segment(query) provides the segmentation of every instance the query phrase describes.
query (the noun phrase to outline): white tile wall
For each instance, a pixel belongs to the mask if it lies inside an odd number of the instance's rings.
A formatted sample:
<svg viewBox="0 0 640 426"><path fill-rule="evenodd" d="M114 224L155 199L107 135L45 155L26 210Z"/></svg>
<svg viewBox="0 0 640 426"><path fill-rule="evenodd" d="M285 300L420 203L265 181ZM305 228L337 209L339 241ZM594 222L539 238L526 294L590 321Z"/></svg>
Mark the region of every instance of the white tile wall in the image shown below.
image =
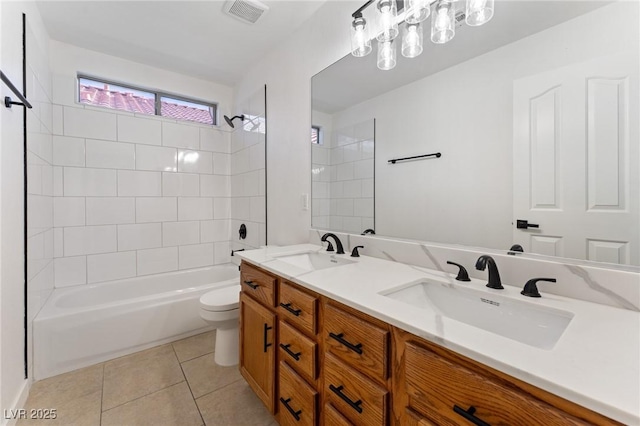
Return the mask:
<svg viewBox="0 0 640 426"><path fill-rule="evenodd" d="M122 115L118 115L117 120L117 137L119 141L139 144L156 145L162 145L162 135L161 122L156 120L146 119Z"/></svg>
<svg viewBox="0 0 640 426"><path fill-rule="evenodd" d="M177 221L177 201L175 197L167 197L163 198L155 197L141 197L136 199L136 223L155 222Z"/></svg>
<svg viewBox="0 0 640 426"><path fill-rule="evenodd" d="M166 171L177 171L177 151L175 148L159 147L143 145L136 145L136 170L143 170Z"/></svg>
<svg viewBox="0 0 640 426"><path fill-rule="evenodd" d="M70 227L64 228L64 257L72 256L101 253L113 252L117 251L116 228L115 224L107 226Z"/></svg>
<svg viewBox="0 0 640 426"><path fill-rule="evenodd" d="M157 172L133 171L118 170L117 176L118 182L118 196L161 196L162 192L161 173Z"/></svg>
<svg viewBox="0 0 640 426"><path fill-rule="evenodd" d="M86 256L79 256L77 257L71 257L57 258L54 263L55 285L58 287L63 287L84 284L87 282L86 260Z"/></svg>
<svg viewBox="0 0 640 426"><path fill-rule="evenodd" d="M116 170L80 168L64 167L63 180L64 196L116 196L117 192L116 185Z"/></svg>
<svg viewBox="0 0 640 426"><path fill-rule="evenodd" d="M64 132L66 136L70 136L106 140L116 140L116 114L109 112L105 112L74 107L64 107Z"/></svg>
<svg viewBox="0 0 640 426"><path fill-rule="evenodd" d="M123 143L86 139L86 167L104 168L125 169L135 169L135 145L127 143Z"/></svg>
<svg viewBox="0 0 640 426"><path fill-rule="evenodd" d="M178 220L182 221L199 220L209 220L214 218L213 211L213 199L209 198L181 197L178 200Z"/></svg>
<svg viewBox="0 0 640 426"><path fill-rule="evenodd" d="M93 225L122 224L131 223L135 223L135 198L131 197L88 197L86 200L86 225Z"/></svg>
<svg viewBox="0 0 640 426"><path fill-rule="evenodd" d="M141 250L137 252L137 275L146 275L174 271L178 269L178 247L167 247L157 249Z"/></svg>
<svg viewBox="0 0 640 426"><path fill-rule="evenodd" d="M118 251L127 251L131 250L155 248L162 246L162 236L161 223L151 223L147 224L118 225L117 229L118 247Z"/></svg>
<svg viewBox="0 0 640 426"><path fill-rule="evenodd" d="M85 140L80 138L67 137L63 136L53 136L52 140L53 142L53 164L61 166L79 166L81 167L85 165Z"/></svg>
<svg viewBox="0 0 640 426"><path fill-rule="evenodd" d="M32 138L34 166L29 169L32 193L30 224L42 230L50 229L46 245L44 235L32 239L32 269L45 267L39 263L45 252L51 257L52 278L58 287L64 287L205 266L229 262L230 245L231 191L230 179L232 158L230 133L219 128L80 105L75 100L75 77L59 76L54 80L55 105L48 109L50 118L43 120L54 130L55 138L43 134ZM243 172L249 172L251 164L257 167L261 158L259 150L254 149L253 156L248 150L242 153ZM259 191L249 176L241 178L242 191ZM50 214L49 222L40 220L34 212ZM54 168L39 160L40 156L53 162ZM54 196L34 198L47 192ZM255 135L251 143L258 143L259 137Z"/></svg>
<svg viewBox="0 0 640 426"><path fill-rule="evenodd" d="M164 172L162 176L162 188L163 196L191 196L196 197L200 195L200 175L196 174L176 173ZM205 197L210 195L201 194Z"/></svg>
<svg viewBox="0 0 640 426"><path fill-rule="evenodd" d="M166 122L162 122L162 145L167 146L183 148L199 149L199 128L195 126Z"/></svg>
<svg viewBox="0 0 640 426"><path fill-rule="evenodd" d="M213 243L209 243L205 244L179 246L179 269L185 269L208 266L214 264L214 247Z"/></svg>
<svg viewBox="0 0 640 426"><path fill-rule="evenodd" d="M196 221L190 221L188 222L164 222L162 225L163 246L175 246L195 244L200 243L200 222ZM228 241L228 233L222 237L223 238Z"/></svg>
<svg viewBox="0 0 640 426"><path fill-rule="evenodd" d="M87 273L88 283L93 283L120 279L132 277L136 276L136 251L112 253L87 256Z"/></svg>

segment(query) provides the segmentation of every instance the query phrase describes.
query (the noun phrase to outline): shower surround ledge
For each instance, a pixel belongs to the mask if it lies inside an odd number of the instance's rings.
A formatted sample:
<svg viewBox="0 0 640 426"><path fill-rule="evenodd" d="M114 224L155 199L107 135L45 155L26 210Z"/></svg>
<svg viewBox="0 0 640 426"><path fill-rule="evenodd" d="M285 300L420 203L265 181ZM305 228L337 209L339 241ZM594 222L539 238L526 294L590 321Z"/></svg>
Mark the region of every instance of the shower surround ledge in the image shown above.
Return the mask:
<svg viewBox="0 0 640 426"><path fill-rule="evenodd" d="M551 350L540 349L451 319L427 308L418 308L379 294L412 282L435 277L454 284L456 268L445 271L386 260L364 255L359 258L352 258L347 254L338 256L355 261L350 264L310 272L278 259L282 255L325 250L314 243L281 247L268 247L236 254L242 259L294 282L302 286L507 374L601 414L626 424L640 424L640 315L637 295L620 296L609 290L624 307L617 307L554 295L546 291L547 287L540 283L542 299L528 300L519 294L524 282L502 279L506 289L499 292L501 296L527 303L536 304L571 312L574 316L561 337ZM467 284L479 291L497 291L485 289L486 275ZM358 238L349 238L342 240L355 246L354 240L366 247L360 252L367 254L373 239L364 242ZM529 278L547 276L544 269L540 267ZM452 256L450 260L460 262L465 256ZM431 255L432 261L443 264L436 256ZM422 256L430 258L428 247ZM470 272L472 264L463 260ZM498 265L505 270L500 259L496 259ZM615 362L611 362L611 354L615 354ZM562 285L563 278L559 277L558 284Z"/></svg>

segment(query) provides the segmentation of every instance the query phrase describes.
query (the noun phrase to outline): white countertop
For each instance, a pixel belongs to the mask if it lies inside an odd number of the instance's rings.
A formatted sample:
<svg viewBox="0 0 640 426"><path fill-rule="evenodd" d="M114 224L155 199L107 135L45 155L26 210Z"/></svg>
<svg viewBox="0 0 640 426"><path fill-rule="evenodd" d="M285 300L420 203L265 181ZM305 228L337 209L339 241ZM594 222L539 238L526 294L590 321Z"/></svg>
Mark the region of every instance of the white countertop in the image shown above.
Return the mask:
<svg viewBox="0 0 640 426"><path fill-rule="evenodd" d="M335 256L356 261L351 264L309 272L274 257L282 255L324 250L320 246L309 244L281 247L271 247L236 253L242 259L335 300L533 385L628 425L640 425L640 313L544 293L540 299L525 298L520 294L521 288L503 283L505 290L493 290L485 287L486 281L474 279L467 283L454 281L455 275L366 256L351 258L348 254ZM517 300L570 312L575 315L559 340L551 350L540 349L448 318L433 310L415 307L379 294L389 290L422 279L435 277L459 285Z"/></svg>

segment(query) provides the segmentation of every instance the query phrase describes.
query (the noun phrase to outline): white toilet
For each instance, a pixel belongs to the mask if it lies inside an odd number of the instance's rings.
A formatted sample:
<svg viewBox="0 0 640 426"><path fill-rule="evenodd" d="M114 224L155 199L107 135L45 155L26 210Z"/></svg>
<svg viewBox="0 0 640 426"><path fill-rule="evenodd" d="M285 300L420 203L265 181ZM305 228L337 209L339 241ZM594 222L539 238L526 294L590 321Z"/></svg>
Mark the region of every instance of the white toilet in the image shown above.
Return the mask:
<svg viewBox="0 0 640 426"><path fill-rule="evenodd" d="M223 366L230 366L238 364L239 360L239 294L241 290L240 284L213 290L205 294L200 297L200 317L216 328L216 337L214 357L216 364Z"/></svg>

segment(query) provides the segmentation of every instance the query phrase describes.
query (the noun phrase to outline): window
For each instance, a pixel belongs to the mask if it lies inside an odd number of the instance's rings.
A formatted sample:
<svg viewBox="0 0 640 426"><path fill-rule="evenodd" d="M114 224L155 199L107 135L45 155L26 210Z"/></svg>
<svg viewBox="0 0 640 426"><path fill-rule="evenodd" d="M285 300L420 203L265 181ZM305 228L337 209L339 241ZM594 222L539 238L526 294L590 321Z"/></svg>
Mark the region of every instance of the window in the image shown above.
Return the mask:
<svg viewBox="0 0 640 426"><path fill-rule="evenodd" d="M85 104L137 113L162 116L175 119L215 125L217 104L203 102L196 100L168 95L158 91L151 91L120 84L114 84L107 81L94 79L78 76L79 94L79 102Z"/></svg>
<svg viewBox="0 0 640 426"><path fill-rule="evenodd" d="M316 126L312 126L311 129L311 143L314 144L321 144L321 131L320 127Z"/></svg>

